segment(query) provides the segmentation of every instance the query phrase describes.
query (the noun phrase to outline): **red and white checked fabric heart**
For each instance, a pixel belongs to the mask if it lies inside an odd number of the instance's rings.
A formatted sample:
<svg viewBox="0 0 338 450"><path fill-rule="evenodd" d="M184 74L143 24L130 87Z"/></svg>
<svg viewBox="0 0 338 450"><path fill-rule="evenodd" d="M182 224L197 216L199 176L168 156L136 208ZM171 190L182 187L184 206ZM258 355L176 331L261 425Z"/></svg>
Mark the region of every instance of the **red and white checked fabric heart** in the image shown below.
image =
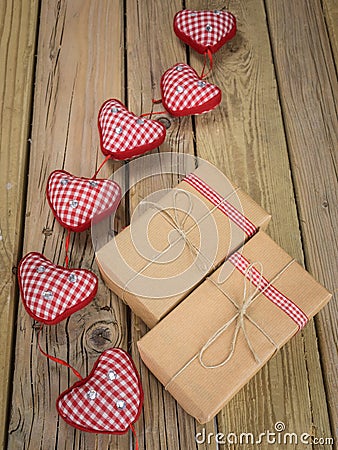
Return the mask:
<svg viewBox="0 0 338 450"><path fill-rule="evenodd" d="M119 348L111 348L101 354L88 377L78 382L61 394L57 400L57 410L61 417L70 425L84 431L97 433L122 434L126 432L139 417L143 401L143 393L138 373L130 356L123 350Z"/></svg>
<svg viewBox="0 0 338 450"><path fill-rule="evenodd" d="M76 177L65 171L61 170L56 170L51 173L48 179L46 189L47 199L55 217L62 226L72 231L78 232L83 231L89 228L92 220L97 220L117 209L119 203L121 199L121 190L119 186L116 182L110 180Z"/></svg>
<svg viewBox="0 0 338 450"><path fill-rule="evenodd" d="M222 94L220 89L216 86L200 78L195 70L188 65L183 63L179 63L170 68L162 75L161 82L162 103L165 109L174 116L178 116L195 115L205 113L215 108L220 103Z"/></svg>
<svg viewBox="0 0 338 450"><path fill-rule="evenodd" d="M234 15L227 11L221 11L217 10L211 11L205 11L184 10L177 12L174 18L174 30L177 36L185 43L201 54L205 54L208 50L213 53L220 49L226 42L235 36L236 32L236 19Z"/></svg>
<svg viewBox="0 0 338 450"><path fill-rule="evenodd" d="M98 121L101 149L104 155L111 155L112 159L122 160L129 159L138 156L159 146L163 143L166 135L166 130L163 124L157 121L136 116L125 107L122 103L115 99L110 99L103 104L99 112Z"/></svg>
<svg viewBox="0 0 338 450"><path fill-rule="evenodd" d="M95 297L98 286L98 280L95 274L85 269L68 269L54 264L41 254L36 252L30 252L20 262L18 270L18 278L22 300L25 308L29 315L38 321L48 325L52 325L58 323L76 311L84 307Z"/></svg>

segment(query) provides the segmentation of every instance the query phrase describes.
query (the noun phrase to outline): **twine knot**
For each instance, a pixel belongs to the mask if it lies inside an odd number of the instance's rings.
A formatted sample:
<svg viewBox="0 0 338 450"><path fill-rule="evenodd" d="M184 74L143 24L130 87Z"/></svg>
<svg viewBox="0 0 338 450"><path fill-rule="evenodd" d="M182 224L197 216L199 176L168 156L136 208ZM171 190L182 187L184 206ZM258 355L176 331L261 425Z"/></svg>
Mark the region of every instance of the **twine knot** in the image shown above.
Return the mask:
<svg viewBox="0 0 338 450"><path fill-rule="evenodd" d="M189 217L191 217L191 213L193 208L193 204L190 193L181 189L176 189L174 192L173 204L172 208L173 210L173 214L169 213L168 209L156 203L147 201L143 204L147 204L160 212L163 217L172 227L179 234L178 238L170 245L176 244L181 238L184 242L194 259L200 257L201 259L196 261L196 266L203 272L207 272L211 266L213 268L213 262L209 260L209 258L201 252L199 248L195 245L188 235L197 225L195 222L190 228L186 230L186 222ZM188 209L178 208L178 197L181 196L186 197L188 204Z"/></svg>
<svg viewBox="0 0 338 450"><path fill-rule="evenodd" d="M221 287L220 274L218 280L214 280L210 277L206 279L213 283L216 288L229 300L236 309L236 311L232 318L216 331L205 344L199 352L198 352L178 370L166 384L165 389L168 389L170 384L188 367L197 359L204 369L214 369L222 367L229 362L234 355L240 330L242 330L246 342L256 362L260 364L261 360L252 345L251 340L247 332L245 323L248 321L258 330L262 333L265 338L278 350L280 348L273 339L265 332L263 328L252 319L248 313L248 309L258 297L258 291L261 295L269 289L277 279L279 279L294 262L293 258L284 267L270 282L265 282L263 275L263 265L259 262L249 264L243 273L244 277L243 302L239 304ZM230 349L225 359L218 364L212 365L205 363L204 359L204 352L235 322L235 329L232 338ZM260 269L256 270L255 265L259 265ZM251 290L254 285L255 289Z"/></svg>
<svg viewBox="0 0 338 450"><path fill-rule="evenodd" d="M261 289L261 285L263 276L262 274L263 270L261 263L251 263L245 271L244 282L243 299L242 304L239 304L233 299L220 287L220 283L209 278L209 279L230 301L236 309L236 312L232 318L216 331L201 349L198 356L200 364L205 368L210 369L218 368L224 366L233 357L238 339L239 333L242 330L246 342L256 362L261 363L260 359L251 342L251 340L246 330L245 319L257 328L269 341L277 349L279 348L272 338L263 330L261 326L254 321L247 312L248 309ZM236 321L235 329L233 335L229 352L223 361L215 365L206 364L203 359L204 353L230 326L230 325ZM256 286L253 283L252 269L255 265L260 264L260 278ZM254 286L254 290L252 290L252 286Z"/></svg>

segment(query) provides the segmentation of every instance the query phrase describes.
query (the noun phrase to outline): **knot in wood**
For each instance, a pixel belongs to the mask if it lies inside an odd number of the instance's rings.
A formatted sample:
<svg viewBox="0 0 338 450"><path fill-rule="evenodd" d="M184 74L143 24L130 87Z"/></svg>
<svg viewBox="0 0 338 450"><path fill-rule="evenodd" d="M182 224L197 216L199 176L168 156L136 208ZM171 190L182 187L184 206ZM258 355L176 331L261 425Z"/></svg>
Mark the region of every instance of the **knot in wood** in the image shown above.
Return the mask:
<svg viewBox="0 0 338 450"><path fill-rule="evenodd" d="M94 350L98 352L101 352L108 348L112 347L117 346L119 340L117 326L116 322L110 321L100 321L93 324L87 329L86 334L86 340L87 348Z"/></svg>

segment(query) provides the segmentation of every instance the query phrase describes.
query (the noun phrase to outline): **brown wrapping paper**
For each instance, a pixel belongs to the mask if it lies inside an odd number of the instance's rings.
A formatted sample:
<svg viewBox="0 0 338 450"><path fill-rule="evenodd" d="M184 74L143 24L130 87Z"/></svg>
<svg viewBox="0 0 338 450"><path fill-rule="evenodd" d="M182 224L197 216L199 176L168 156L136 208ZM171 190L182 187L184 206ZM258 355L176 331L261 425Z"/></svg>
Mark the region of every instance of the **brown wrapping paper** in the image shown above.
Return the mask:
<svg viewBox="0 0 338 450"><path fill-rule="evenodd" d="M148 209L135 220L114 239L96 252L96 260L102 276L108 287L127 303L135 313L151 328L165 316L190 292L229 255L241 246L248 237L239 227L187 182L182 181L177 187L166 192L163 197L155 202L151 199L146 202ZM253 223L258 228L266 229L271 217L246 194L231 183L224 175L211 165L197 168L194 173L203 180ZM174 229L173 218L179 225L180 230Z"/></svg>
<svg viewBox="0 0 338 450"><path fill-rule="evenodd" d="M223 366L216 368L204 368L199 360L200 352L211 337L235 316L237 311L228 297L236 301L239 305L243 304L244 285L245 277L227 261L186 298L181 304L138 342L138 346L142 360L184 409L201 423L209 422L220 410L256 373L271 357L277 351L274 344L281 348L298 330L298 326L290 317L261 293L256 294L254 302L247 308L247 314L262 330L253 325L248 319L244 318L245 328L252 347L259 361L257 362L246 341L243 330L239 331L232 356ZM317 282L310 275L263 232L258 232L244 247L242 253L251 263L258 262L263 270L263 276L280 291L297 305L310 319L330 300L331 294ZM225 361L231 349L237 322L234 320L225 331L218 336L202 355L202 363L208 366L220 364ZM223 282L226 273L231 275ZM221 290L214 285L218 282ZM227 296L220 291L226 291ZM247 296L249 291L247 284Z"/></svg>

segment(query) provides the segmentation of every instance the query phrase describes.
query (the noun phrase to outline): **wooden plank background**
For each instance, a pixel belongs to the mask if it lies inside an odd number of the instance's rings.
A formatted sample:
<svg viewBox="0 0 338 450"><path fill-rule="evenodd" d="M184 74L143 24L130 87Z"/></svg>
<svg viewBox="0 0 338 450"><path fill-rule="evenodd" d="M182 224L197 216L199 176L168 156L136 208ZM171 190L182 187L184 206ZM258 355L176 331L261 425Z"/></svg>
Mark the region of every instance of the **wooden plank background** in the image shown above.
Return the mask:
<svg viewBox="0 0 338 450"><path fill-rule="evenodd" d="M2 348L0 355L0 449L5 445L7 421L7 405L11 390L11 356L13 332L13 323L17 307L17 289L15 271L22 245L22 229L25 200L27 158L29 151L29 142L31 103L33 88L34 57L37 29L38 1L20 2L13 0L0 2L0 96L1 100L0 115L0 127L1 131L0 142L0 261L0 337Z"/></svg>
<svg viewBox="0 0 338 450"><path fill-rule="evenodd" d="M337 83L336 72L331 48L335 48L337 42L333 41L331 47L327 34L320 1L309 2L301 0L295 3L281 5L277 0L268 3L268 17L271 24L271 35L275 58L275 64L280 90L283 94L281 98L293 178L307 269L332 292L337 294L338 284L337 259L338 190L337 185L337 147L338 139L337 116ZM338 312L337 301L335 297L329 304L316 318L317 329L330 416L337 440L338 408L337 400L338 384L337 324ZM301 37L289 32L289 28L296 29L301 20L308 24L302 34L302 46L298 45ZM311 389L310 396L317 402L318 394L317 389ZM277 50L276 42L284 41L285 45ZM337 31L338 23L336 2L336 26L330 29ZM312 356L312 352L305 348L308 354ZM281 21L281 13L285 20ZM314 373L308 368L309 374ZM292 65L287 64L292 59Z"/></svg>
<svg viewBox="0 0 338 450"><path fill-rule="evenodd" d="M62 265L64 261L64 231L54 219L45 199L45 186L48 175L53 169L64 168L72 173L83 176L91 176L103 157L99 149L96 121L99 107L107 97L124 97L124 44L123 1L42 1L40 22L32 137L32 146L29 171L24 251L42 251L46 257ZM36 338L36 332L29 317L20 308L18 318L15 373L11 423L9 433L9 448L45 449L58 448L77 448L86 449L115 447L128 448L130 439L127 435L120 437L98 436L76 432L59 419L55 407L57 395L75 381L73 374L63 367L48 361L38 353ZM126 346L126 308L101 284L96 300L87 308L73 315L58 326L45 328L41 341L47 351L68 361L82 373L88 373L101 351L108 346ZM72 236L70 265L94 270L90 231ZM102 174L109 175L111 168Z"/></svg>
<svg viewBox="0 0 338 450"><path fill-rule="evenodd" d="M177 119L167 116L168 135L158 154L164 151L195 154L215 164L274 216L268 232L285 249L331 290L336 290L335 243L337 192L335 173L337 150L335 54L337 15L337 0L314 1L294 0L232 0L229 8L238 17L238 34L215 55L215 67L210 79L223 89L222 105L214 111L201 117ZM172 17L183 7L199 9L217 9L221 4L213 0L150 0L142 3L137 0L45 0L41 3L27 200L23 252L40 251L56 263L63 264L65 233L52 216L44 195L46 179L52 170L62 167L77 175L90 176L103 159L99 147L96 120L99 107L109 97L120 98L136 115L151 109L151 99L160 97L159 83L162 72L177 62L187 62L200 72L203 58L184 46L172 32ZM337 438L337 311L334 299L327 308L273 358L206 428L207 432L251 432L257 435L265 430L274 431L274 422L283 421L287 431ZM195 434L203 428L184 412L140 362L135 343L146 331L145 325L100 283L98 295L93 303L57 326L43 329L42 344L49 352L70 362L83 374L87 374L101 351L113 345L130 349L141 374L145 395L144 411L136 427L142 449L152 450L201 449L216 450L216 444L196 445ZM8 437L8 449L130 449L130 436L101 436L76 431L59 419L55 409L56 396L76 380L72 373L42 357L37 350L36 328L21 306L18 311L11 416ZM89 232L71 236L71 266L89 268L97 273ZM154 188L163 186L163 179L152 182L146 182L131 191L119 214L119 226L123 226L139 201ZM20 246L20 228L16 218L8 227L15 245ZM31 24L24 29L33 36L38 7L32 1ZM20 185L9 203L18 205L17 218L20 214ZM121 165L109 162L101 175L107 175ZM24 158L18 164L19 178L23 184L25 167ZM28 100L32 81L27 80L25 96ZM25 107L26 123L22 136L26 135L29 110ZM7 268L16 264L17 250ZM6 311L0 320L12 317ZM14 299L16 295L11 287L10 296ZM1 140L1 150L7 145Z"/></svg>

